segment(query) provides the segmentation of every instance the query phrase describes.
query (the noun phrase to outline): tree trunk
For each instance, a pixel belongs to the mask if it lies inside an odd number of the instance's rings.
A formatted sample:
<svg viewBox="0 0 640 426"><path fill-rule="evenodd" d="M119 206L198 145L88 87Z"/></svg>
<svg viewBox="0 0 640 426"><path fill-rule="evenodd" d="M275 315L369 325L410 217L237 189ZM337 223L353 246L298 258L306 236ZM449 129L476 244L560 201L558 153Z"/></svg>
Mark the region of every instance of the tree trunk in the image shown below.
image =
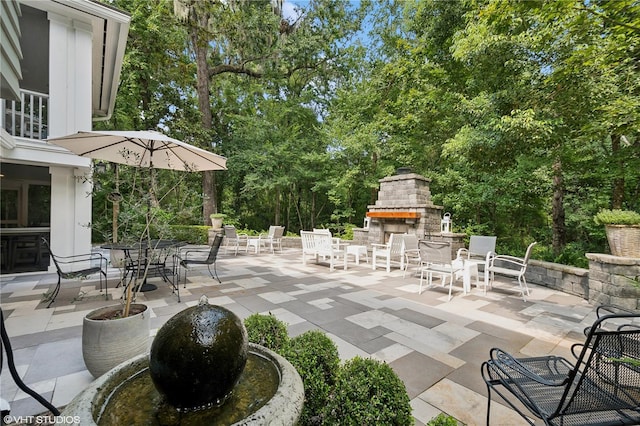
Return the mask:
<svg viewBox="0 0 640 426"><path fill-rule="evenodd" d="M557 159L553 165L553 190L552 213L552 226L553 234L552 241L554 254L558 255L562 250L566 243L566 237L565 214L563 202L564 194L564 187L562 167L562 163L560 159Z"/></svg>
<svg viewBox="0 0 640 426"><path fill-rule="evenodd" d="M281 192L279 188L276 188L275 193L275 214L274 225L280 226L281 216Z"/></svg>
<svg viewBox="0 0 640 426"><path fill-rule="evenodd" d="M200 40L197 27L191 27L191 36L192 42L196 56L197 74L197 86L198 104L201 115L201 123L204 130L212 130L212 115L210 105L209 67L207 61L207 47L206 40ZM202 178L203 208L203 224L208 224L210 214L217 213L217 200L215 176L214 171L204 171Z"/></svg>
<svg viewBox="0 0 640 426"><path fill-rule="evenodd" d="M620 152L621 147L620 142L621 136L616 134L611 136L612 146L612 152L613 162L616 168L614 172L612 199L612 209L622 209L624 198L624 188L625 184L624 175L624 161Z"/></svg>

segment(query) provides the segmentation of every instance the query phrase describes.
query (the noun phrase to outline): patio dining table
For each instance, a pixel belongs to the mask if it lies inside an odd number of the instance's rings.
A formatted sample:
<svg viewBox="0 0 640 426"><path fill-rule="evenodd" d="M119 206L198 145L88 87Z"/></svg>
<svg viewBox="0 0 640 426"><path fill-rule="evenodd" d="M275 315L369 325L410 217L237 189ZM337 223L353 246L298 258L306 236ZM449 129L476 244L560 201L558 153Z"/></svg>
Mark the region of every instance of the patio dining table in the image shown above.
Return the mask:
<svg viewBox="0 0 640 426"><path fill-rule="evenodd" d="M166 261L181 247L188 244L183 241L172 239L154 239L127 243L108 243L100 246L101 248L111 250L113 255L113 251L119 250L123 252L122 266L124 273L120 282L118 285L122 284L129 278L126 286L130 285L134 278L145 278L141 284L140 291L149 291L157 289L156 285L147 283L147 278L161 277L166 282L172 284L173 280L168 277L175 274L173 264L169 268Z"/></svg>

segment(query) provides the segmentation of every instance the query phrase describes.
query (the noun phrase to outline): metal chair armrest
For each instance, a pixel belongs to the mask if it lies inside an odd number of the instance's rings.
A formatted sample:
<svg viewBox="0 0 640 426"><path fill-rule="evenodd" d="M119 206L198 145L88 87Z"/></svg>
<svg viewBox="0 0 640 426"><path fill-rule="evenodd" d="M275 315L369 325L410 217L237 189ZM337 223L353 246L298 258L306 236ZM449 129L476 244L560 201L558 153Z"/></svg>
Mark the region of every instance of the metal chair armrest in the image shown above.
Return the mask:
<svg viewBox="0 0 640 426"><path fill-rule="evenodd" d="M490 258L490 267L495 266L493 265L497 262L504 262L509 264L518 266L520 268L524 267L525 265L524 259L512 256L506 255L497 255Z"/></svg>
<svg viewBox="0 0 640 426"><path fill-rule="evenodd" d="M561 381L556 381L548 380L537 374L528 368L511 355L498 348L493 348L490 352L490 356L493 366L501 371L508 378L513 378L511 372L515 372L532 380L540 384L548 386L564 386L567 382L568 376ZM560 364L572 370L575 366L569 362L564 358L555 356L545 356L547 357L529 358L531 360L538 359Z"/></svg>
<svg viewBox="0 0 640 426"><path fill-rule="evenodd" d="M470 255L470 253L468 249L464 248L459 248L456 255L456 258L462 258L466 256L468 258Z"/></svg>
<svg viewBox="0 0 640 426"><path fill-rule="evenodd" d="M207 254L207 256L211 249L211 246L203 246L201 247L190 247L186 249L181 249L173 256L175 260L181 261L182 260L188 260L189 255L192 253L196 253Z"/></svg>
<svg viewBox="0 0 640 426"><path fill-rule="evenodd" d="M606 315L614 314L627 313L632 314L637 313L636 311L615 305L611 304L604 304L597 307L596 310L597 317L600 318Z"/></svg>

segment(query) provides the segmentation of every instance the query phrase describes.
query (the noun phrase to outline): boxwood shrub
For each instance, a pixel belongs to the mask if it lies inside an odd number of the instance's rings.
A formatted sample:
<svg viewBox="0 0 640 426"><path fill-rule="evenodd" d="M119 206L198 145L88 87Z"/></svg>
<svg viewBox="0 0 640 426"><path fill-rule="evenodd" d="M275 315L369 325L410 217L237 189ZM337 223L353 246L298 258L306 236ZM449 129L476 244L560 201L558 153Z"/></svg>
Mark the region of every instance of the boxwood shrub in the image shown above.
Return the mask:
<svg viewBox="0 0 640 426"><path fill-rule="evenodd" d="M311 330L291 339L289 347L285 354L285 358L295 367L302 379L305 391L305 402L298 425L316 425L323 424L321 413L327 403L329 395L335 384L340 365L339 351L333 341L320 330Z"/></svg>
<svg viewBox="0 0 640 426"><path fill-rule="evenodd" d="M323 411L324 424L358 425L362 426L393 425L405 426L415 424L411 412L410 401L403 382L387 364L370 358L356 357L345 362L339 372L337 382L326 406Z"/></svg>
<svg viewBox="0 0 640 426"><path fill-rule="evenodd" d="M265 315L256 313L251 315L244 320L244 324L248 335L248 341L260 345L272 350L277 353L284 356L284 353L289 344L289 339L287 329L287 324L279 320L271 314Z"/></svg>

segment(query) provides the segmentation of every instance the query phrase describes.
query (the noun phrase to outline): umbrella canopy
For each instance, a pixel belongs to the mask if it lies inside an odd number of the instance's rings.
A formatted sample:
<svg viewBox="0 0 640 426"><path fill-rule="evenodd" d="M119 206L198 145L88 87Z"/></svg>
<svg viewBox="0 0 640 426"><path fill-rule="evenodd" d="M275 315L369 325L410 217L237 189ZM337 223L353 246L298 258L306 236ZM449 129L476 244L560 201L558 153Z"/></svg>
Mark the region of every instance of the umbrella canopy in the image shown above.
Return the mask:
<svg viewBox="0 0 640 426"><path fill-rule="evenodd" d="M159 132L153 131L81 131L74 134L55 138L49 138L48 142L63 147L80 156L133 166L187 171L226 170L226 158L178 140L169 137Z"/></svg>

